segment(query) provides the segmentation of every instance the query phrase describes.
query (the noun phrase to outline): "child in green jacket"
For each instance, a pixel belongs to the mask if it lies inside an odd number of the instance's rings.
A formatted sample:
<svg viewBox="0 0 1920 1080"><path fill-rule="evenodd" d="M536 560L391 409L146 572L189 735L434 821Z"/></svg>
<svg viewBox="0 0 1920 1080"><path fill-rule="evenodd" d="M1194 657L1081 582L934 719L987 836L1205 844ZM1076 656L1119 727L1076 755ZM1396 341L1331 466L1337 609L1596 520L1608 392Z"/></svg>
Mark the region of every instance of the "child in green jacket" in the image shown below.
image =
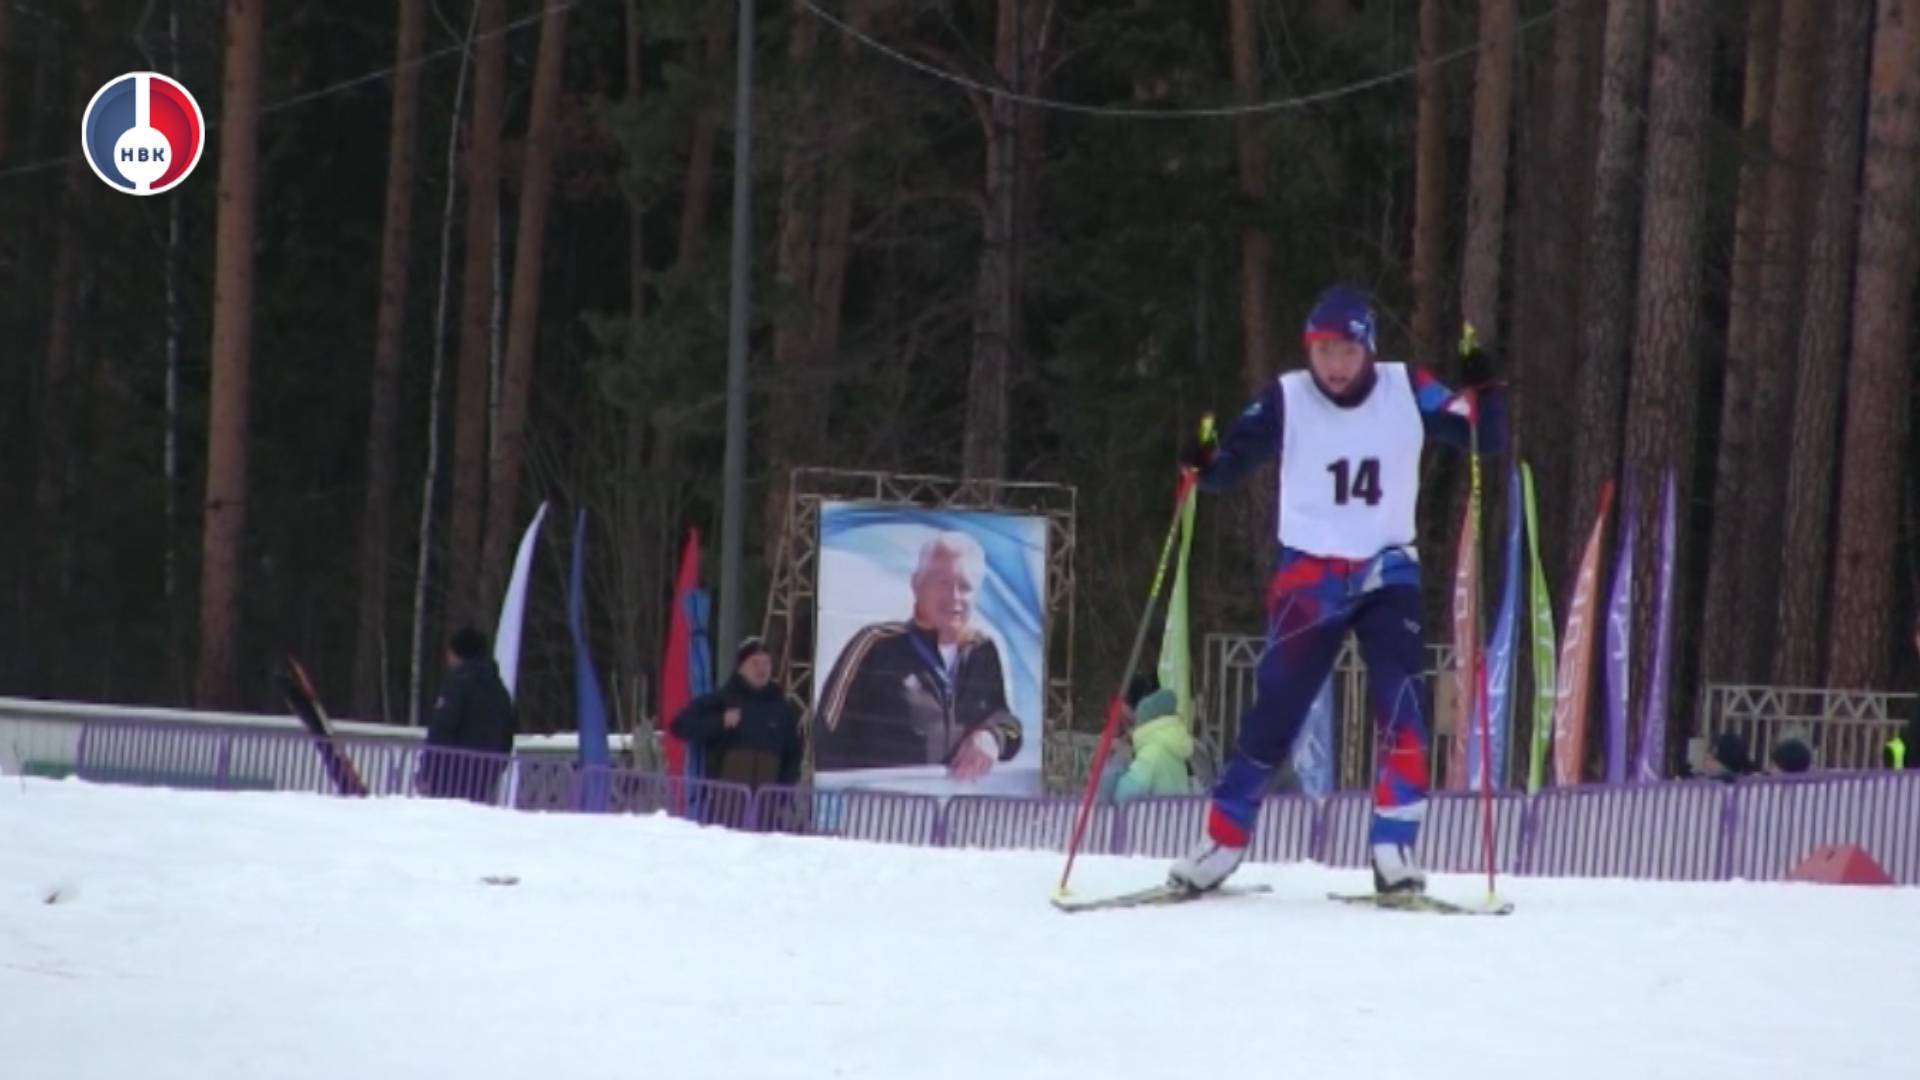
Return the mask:
<svg viewBox="0 0 1920 1080"><path fill-rule="evenodd" d="M1114 801L1154 796L1193 794L1193 789L1188 764L1194 750L1193 738L1178 713L1178 697L1169 689L1159 689L1142 697L1134 707L1131 763L1114 788Z"/></svg>

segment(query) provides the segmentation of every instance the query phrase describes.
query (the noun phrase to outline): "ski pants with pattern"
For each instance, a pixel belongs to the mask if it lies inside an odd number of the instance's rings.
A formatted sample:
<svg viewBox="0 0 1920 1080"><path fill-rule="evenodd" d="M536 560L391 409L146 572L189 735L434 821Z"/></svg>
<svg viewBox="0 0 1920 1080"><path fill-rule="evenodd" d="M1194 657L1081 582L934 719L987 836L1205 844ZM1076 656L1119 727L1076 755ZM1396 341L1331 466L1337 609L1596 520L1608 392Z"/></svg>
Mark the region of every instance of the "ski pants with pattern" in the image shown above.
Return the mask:
<svg viewBox="0 0 1920 1080"><path fill-rule="evenodd" d="M1256 702L1242 715L1235 747L1214 788L1208 818L1208 836L1225 846L1244 847L1250 840L1262 795L1278 765L1287 760L1313 701L1330 676L1348 631L1354 633L1367 673L1369 704L1376 732L1376 774L1369 844L1414 844L1424 812L1428 787L1427 732L1423 706L1421 612L1418 564L1408 552L1392 548L1371 560L1355 561L1284 552L1268 590L1266 644L1257 666Z"/></svg>

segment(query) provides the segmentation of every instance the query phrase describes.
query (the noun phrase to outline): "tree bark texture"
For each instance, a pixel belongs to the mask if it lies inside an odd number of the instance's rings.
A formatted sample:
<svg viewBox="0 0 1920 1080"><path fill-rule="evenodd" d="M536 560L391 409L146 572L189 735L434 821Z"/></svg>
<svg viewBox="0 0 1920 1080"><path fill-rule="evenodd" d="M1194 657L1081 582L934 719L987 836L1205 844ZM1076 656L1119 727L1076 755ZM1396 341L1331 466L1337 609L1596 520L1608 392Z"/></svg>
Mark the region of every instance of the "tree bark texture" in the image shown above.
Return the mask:
<svg viewBox="0 0 1920 1080"><path fill-rule="evenodd" d="M1415 355L1432 356L1443 348L1445 236L1446 200L1446 102L1441 67L1435 62L1442 48L1443 0L1420 0L1418 38L1418 72L1416 78L1415 218L1413 238L1412 283L1415 301L1412 328Z"/></svg>
<svg viewBox="0 0 1920 1080"><path fill-rule="evenodd" d="M1814 206L1803 311L1797 334L1797 367L1792 404L1791 458L1786 480L1785 537L1777 579L1780 584L1770 677L1776 685L1819 686L1826 592L1830 567L1830 528L1839 407L1845 370L1836 358L1847 353L1865 86L1873 9L1872 0L1833 0L1831 33L1826 51L1823 98L1819 121L1818 190Z"/></svg>
<svg viewBox="0 0 1920 1080"><path fill-rule="evenodd" d="M524 467L527 419L541 304L546 233L552 181L559 102L564 83L568 8L550 5L542 18L525 150L498 423L488 475L490 486L484 548L484 576L488 596L502 595L520 525L519 490Z"/></svg>
<svg viewBox="0 0 1920 1080"><path fill-rule="evenodd" d="M248 394L251 348L257 150L265 0L227 0L222 96L212 332L199 650L194 689L195 703L210 708L232 706L237 698L234 640L237 619L246 503Z"/></svg>
<svg viewBox="0 0 1920 1080"><path fill-rule="evenodd" d="M1770 135L1779 42L1780 0L1753 0L1749 8L1743 105L1742 158L1736 208L1729 319L1713 497L1714 525L1710 534L1701 665L1704 679L1725 680L1734 677L1742 632L1735 626L1742 577L1744 507L1752 465L1752 386L1759 360L1756 354L1763 314L1761 298L1769 182L1772 175Z"/></svg>
<svg viewBox="0 0 1920 1080"><path fill-rule="evenodd" d="M448 548L448 613L454 626L478 620L482 616L480 563L489 443L488 423L490 388L491 316L494 305L493 265L499 198L502 117L505 90L504 0L475 0L479 6L475 40L474 102L467 152L467 196L462 299L455 397L452 493Z"/></svg>
<svg viewBox="0 0 1920 1080"><path fill-rule="evenodd" d="M1843 689L1885 687L1895 644L1892 603L1899 507L1910 411L1911 366L1908 351L1915 272L1915 222L1920 216L1916 130L1920 128L1920 5L1913 0L1878 0L1871 68L1863 201L1860 212L1851 358L1843 442L1828 684Z"/></svg>
<svg viewBox="0 0 1920 1080"><path fill-rule="evenodd" d="M361 525L359 594L353 690L353 707L358 718L372 719L380 712L384 674L381 661L387 607L394 475L393 460L398 408L398 380L402 365L420 106L420 57L424 44L426 0L404 0L399 4L393 102L391 115L368 436L367 488Z"/></svg>
<svg viewBox="0 0 1920 1080"><path fill-rule="evenodd" d="M1476 64L1466 237L1462 274L1461 312L1463 320L1474 327L1483 341L1496 341L1503 337L1500 316L1501 265L1506 217L1508 154L1511 130L1516 0L1480 0L1479 51Z"/></svg>

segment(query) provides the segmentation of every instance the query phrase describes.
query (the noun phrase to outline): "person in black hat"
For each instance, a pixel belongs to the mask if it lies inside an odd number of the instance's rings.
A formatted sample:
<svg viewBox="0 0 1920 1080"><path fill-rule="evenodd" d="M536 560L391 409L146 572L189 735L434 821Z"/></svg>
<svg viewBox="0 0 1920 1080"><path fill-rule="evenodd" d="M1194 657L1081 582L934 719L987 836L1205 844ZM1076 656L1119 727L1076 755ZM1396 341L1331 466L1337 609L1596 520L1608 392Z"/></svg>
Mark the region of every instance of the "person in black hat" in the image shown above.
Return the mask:
<svg viewBox="0 0 1920 1080"><path fill-rule="evenodd" d="M1723 782L1732 783L1753 772L1755 767L1748 750L1746 740L1737 733L1723 732L1712 740L1701 775L1705 777Z"/></svg>
<svg viewBox="0 0 1920 1080"><path fill-rule="evenodd" d="M689 703L671 722L672 733L701 750L702 778L756 787L767 784L793 785L798 780L802 753L797 714L772 676L772 658L759 638L749 636L737 648L735 673L724 686Z"/></svg>
<svg viewBox="0 0 1920 1080"><path fill-rule="evenodd" d="M1792 733L1780 739L1771 750L1770 760L1776 772L1784 774L1799 774L1808 772L1812 768L1813 757L1809 744L1800 733Z"/></svg>
<svg viewBox="0 0 1920 1080"><path fill-rule="evenodd" d="M468 625L455 632L449 640L446 657L448 669L429 722L420 780L429 795L491 803L513 745L517 724L514 704L490 651L486 634Z"/></svg>

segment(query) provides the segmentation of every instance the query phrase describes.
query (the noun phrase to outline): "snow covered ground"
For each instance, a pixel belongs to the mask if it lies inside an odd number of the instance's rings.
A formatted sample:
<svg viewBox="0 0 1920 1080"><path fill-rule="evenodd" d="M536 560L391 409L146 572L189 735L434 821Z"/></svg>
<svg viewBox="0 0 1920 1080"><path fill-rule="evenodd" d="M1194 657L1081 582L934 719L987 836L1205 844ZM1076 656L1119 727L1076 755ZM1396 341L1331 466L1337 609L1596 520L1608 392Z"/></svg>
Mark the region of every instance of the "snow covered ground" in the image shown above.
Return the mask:
<svg viewBox="0 0 1920 1080"><path fill-rule="evenodd" d="M1914 1017L1920 1016L1920 890L1508 880L1501 891L1520 906L1510 919L1456 919L1345 908L1319 899L1327 889L1360 887L1362 874L1307 867L1250 867L1241 877L1274 884L1276 894L1170 908L1064 916L1046 903L1060 864L1056 855L918 850L702 830L673 820L532 815L437 802L155 791L8 778L0 783L0 1076L24 1078L304 1078L923 1077L1679 1078L1915 1077ZM1160 878L1161 863L1095 857L1076 868L1076 893L1129 888ZM1468 899L1482 890L1471 878L1442 878L1434 891ZM513 887L483 885L483 874L518 874Z"/></svg>

